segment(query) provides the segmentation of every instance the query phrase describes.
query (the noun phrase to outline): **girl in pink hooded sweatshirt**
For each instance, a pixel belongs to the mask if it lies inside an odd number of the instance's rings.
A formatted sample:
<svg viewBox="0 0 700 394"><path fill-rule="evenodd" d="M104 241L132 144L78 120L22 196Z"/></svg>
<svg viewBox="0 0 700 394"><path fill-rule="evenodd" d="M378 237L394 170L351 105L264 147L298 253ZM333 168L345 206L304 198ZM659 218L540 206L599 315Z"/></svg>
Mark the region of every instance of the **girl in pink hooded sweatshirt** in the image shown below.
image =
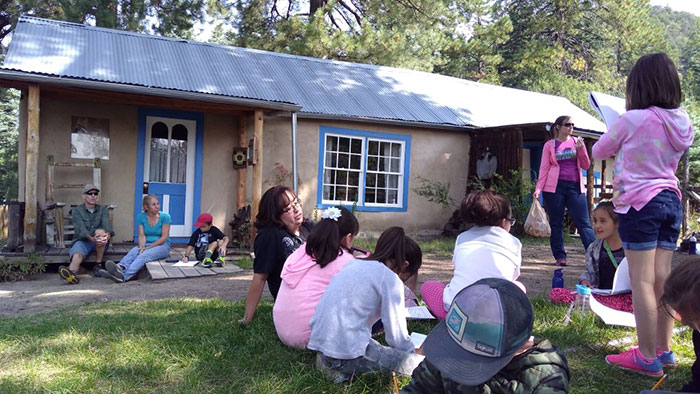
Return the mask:
<svg viewBox="0 0 700 394"><path fill-rule="evenodd" d="M675 366L675 358L670 348L673 320L665 313L658 311L657 300L661 297L666 279L670 272L672 256L679 236L682 217L681 194L675 174L681 155L692 144L694 136L688 114L681 107L681 89L678 73L672 61L663 53L642 56L630 72L626 87L626 111L593 147L592 154L597 160L615 156L613 202L619 217L619 233L629 264L632 293L639 346L619 354L608 355L605 362L625 369L656 377L663 375L663 366Z"/></svg>
<svg viewBox="0 0 700 394"><path fill-rule="evenodd" d="M278 336L283 343L291 347L304 349L309 342L310 334L309 322L313 315L316 306L333 276L343 268L346 263L354 259L351 251L354 237L359 233L359 223L348 209L341 207L331 207L322 212L322 220L316 224L307 238L307 242L290 255L285 262L281 275L282 281L278 295L273 308L273 319Z"/></svg>

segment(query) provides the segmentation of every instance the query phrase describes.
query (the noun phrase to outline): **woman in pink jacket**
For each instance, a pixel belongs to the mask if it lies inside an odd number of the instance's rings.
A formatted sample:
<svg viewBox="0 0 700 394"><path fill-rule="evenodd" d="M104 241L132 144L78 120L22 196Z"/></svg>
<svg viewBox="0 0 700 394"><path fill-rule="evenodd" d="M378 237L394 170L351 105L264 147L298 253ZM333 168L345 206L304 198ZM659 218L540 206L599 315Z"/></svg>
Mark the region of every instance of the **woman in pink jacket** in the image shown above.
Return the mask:
<svg viewBox="0 0 700 394"><path fill-rule="evenodd" d="M550 243L553 256L557 265L565 266L567 254L564 247L563 230L564 210L567 208L581 237L585 250L596 239L590 223L585 187L581 170L588 170L590 166L590 160L582 139L571 136L575 125L570 116L559 116L551 127L555 138L548 141L544 145L539 173L539 177L533 196L538 199L542 192L545 208L549 216L551 230Z"/></svg>
<svg viewBox="0 0 700 394"><path fill-rule="evenodd" d="M309 322L313 316L316 305L325 291L332 277L342 269L346 263L354 259L351 250L354 238L359 231L359 223L348 209L341 207L331 207L322 212L322 220L314 226L308 237L307 242L290 255L285 262L281 275L282 281L273 309L273 319L278 336L283 343L291 347L305 349L311 334Z"/></svg>

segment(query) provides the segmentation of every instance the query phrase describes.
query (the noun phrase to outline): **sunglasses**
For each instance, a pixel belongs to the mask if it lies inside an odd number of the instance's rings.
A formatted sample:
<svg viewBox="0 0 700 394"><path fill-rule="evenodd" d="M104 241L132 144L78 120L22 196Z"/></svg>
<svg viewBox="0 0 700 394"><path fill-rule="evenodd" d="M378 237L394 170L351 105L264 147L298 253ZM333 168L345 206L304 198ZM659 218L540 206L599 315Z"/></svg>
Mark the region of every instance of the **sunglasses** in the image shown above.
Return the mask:
<svg viewBox="0 0 700 394"><path fill-rule="evenodd" d="M88 192L84 194L92 196L98 196L99 194L99 192Z"/></svg>
<svg viewBox="0 0 700 394"><path fill-rule="evenodd" d="M574 127L574 123L566 123L562 124L563 126L568 127L572 127L572 128Z"/></svg>

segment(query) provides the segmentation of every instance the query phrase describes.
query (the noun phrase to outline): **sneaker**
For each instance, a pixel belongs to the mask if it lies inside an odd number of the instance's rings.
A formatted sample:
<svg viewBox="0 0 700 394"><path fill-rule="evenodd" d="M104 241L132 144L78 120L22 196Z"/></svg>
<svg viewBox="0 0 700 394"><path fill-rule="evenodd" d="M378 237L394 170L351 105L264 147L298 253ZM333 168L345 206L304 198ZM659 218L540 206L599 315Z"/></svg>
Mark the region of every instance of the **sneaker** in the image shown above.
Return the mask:
<svg viewBox="0 0 700 394"><path fill-rule="evenodd" d="M80 282L76 275L66 266L65 265L61 265L60 267L59 265L59 274L61 278L65 280L70 284L77 284Z"/></svg>
<svg viewBox="0 0 700 394"><path fill-rule="evenodd" d="M115 282L118 283L124 283L123 275L119 277L104 269L100 269L100 276L106 278L110 279Z"/></svg>
<svg viewBox="0 0 700 394"><path fill-rule="evenodd" d="M654 377L659 377L663 375L663 370L662 365L658 358L651 359L651 361L644 361L641 353L637 347L634 347L627 351L619 354L608 355L605 359L608 364L617 366L623 369Z"/></svg>
<svg viewBox="0 0 700 394"><path fill-rule="evenodd" d="M213 263L212 259L209 257L205 257L207 258L204 258L201 264L201 267L205 268L209 268L212 267Z"/></svg>
<svg viewBox="0 0 700 394"><path fill-rule="evenodd" d="M93 268L92 273L93 277L100 277L100 273L99 272L102 268L100 263L96 263Z"/></svg>
<svg viewBox="0 0 700 394"><path fill-rule="evenodd" d="M120 283L125 281L124 280L123 267L117 264L110 260L105 263L106 270L101 270L100 273L101 274L106 271L109 275L107 277L113 280L118 279Z"/></svg>
<svg viewBox="0 0 700 394"><path fill-rule="evenodd" d="M556 259L555 264L558 266L566 266L567 264L567 262L565 258L563 259Z"/></svg>
<svg viewBox="0 0 700 394"><path fill-rule="evenodd" d="M320 372L334 383L338 384L350 380L350 376L340 371L335 370L325 365L319 353L317 353L316 362L316 367Z"/></svg>
<svg viewBox="0 0 700 394"><path fill-rule="evenodd" d="M666 351L662 351L658 350L656 351L657 359L659 360L663 367L676 367L677 365L675 358L675 356L672 350Z"/></svg>
<svg viewBox="0 0 700 394"><path fill-rule="evenodd" d="M225 261L224 257L220 256L219 256L215 262L214 260L214 265L218 267L224 267L226 262Z"/></svg>

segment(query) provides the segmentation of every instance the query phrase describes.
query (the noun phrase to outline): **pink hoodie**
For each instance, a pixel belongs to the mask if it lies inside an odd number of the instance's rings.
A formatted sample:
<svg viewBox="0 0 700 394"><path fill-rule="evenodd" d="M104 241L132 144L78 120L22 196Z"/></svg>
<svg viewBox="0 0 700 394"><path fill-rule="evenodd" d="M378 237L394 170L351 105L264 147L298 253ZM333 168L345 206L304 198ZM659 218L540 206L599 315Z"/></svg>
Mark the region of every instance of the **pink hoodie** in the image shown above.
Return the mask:
<svg viewBox="0 0 700 394"><path fill-rule="evenodd" d="M604 159L615 155L613 188L614 186L613 202L617 213L626 213L630 207L640 210L655 196L663 190L671 190L681 198L681 194L675 174L681 155L693 143L694 135L688 114L682 108L666 109L653 106L642 110L632 110L625 113L614 123L613 127L594 144L592 154L595 159Z"/></svg>
<svg viewBox="0 0 700 394"><path fill-rule="evenodd" d="M273 309L273 319L278 336L283 343L291 347L304 349L309 342L310 334L309 322L313 315L316 306L329 283L332 277L344 267L346 263L354 259L351 253L346 250L334 260L323 268L314 261L306 252L306 244L303 244L287 258L281 274L282 282Z"/></svg>

